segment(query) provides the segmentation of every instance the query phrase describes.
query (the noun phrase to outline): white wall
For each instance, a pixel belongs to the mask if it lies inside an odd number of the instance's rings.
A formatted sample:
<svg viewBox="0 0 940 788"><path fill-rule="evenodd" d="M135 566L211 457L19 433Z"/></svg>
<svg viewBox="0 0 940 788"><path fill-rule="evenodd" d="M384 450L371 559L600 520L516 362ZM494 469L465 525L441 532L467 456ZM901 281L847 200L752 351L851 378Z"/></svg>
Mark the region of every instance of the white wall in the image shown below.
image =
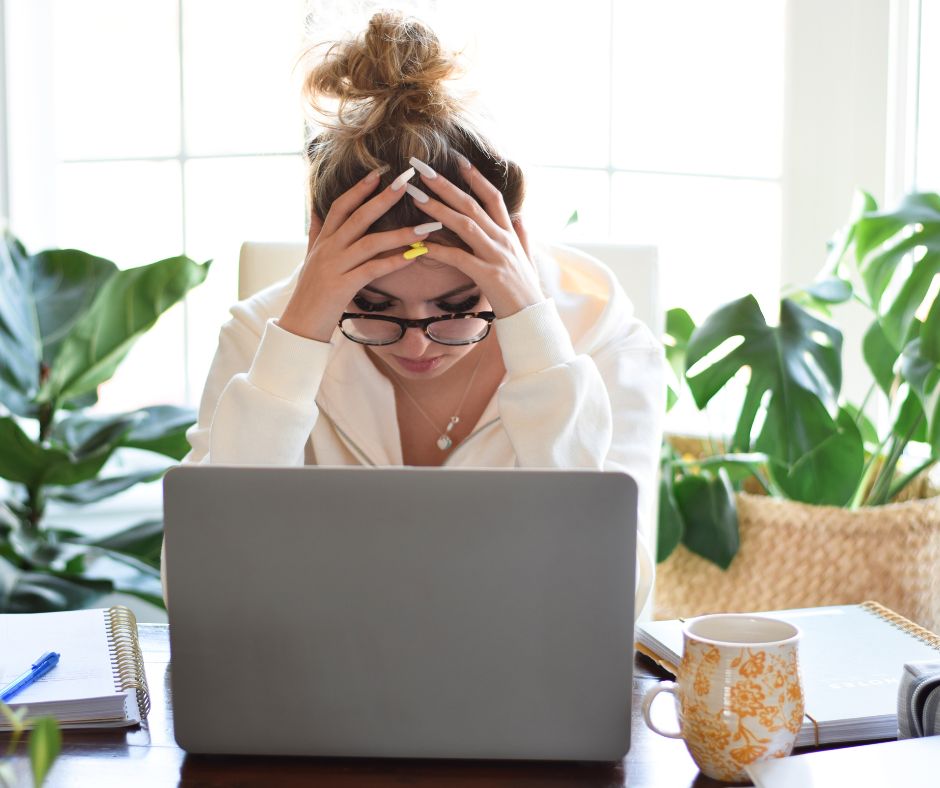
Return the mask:
<svg viewBox="0 0 940 788"><path fill-rule="evenodd" d="M889 104L889 58L891 2L880 0L788 0L787 9L785 112L782 205L782 281L784 286L810 283L825 261L826 243L846 220L855 189L866 189L882 205L885 197ZM838 310L836 318L846 338L844 393L858 404L867 391L871 378L863 364L860 351L861 337L868 324L862 309L849 307Z"/></svg>

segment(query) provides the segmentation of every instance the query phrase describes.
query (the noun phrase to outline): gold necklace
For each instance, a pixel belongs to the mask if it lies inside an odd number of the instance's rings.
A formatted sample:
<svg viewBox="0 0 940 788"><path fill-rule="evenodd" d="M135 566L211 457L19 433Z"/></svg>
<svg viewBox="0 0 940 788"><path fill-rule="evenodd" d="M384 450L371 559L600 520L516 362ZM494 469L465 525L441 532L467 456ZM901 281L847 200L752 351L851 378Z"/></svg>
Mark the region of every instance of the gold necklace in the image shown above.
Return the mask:
<svg viewBox="0 0 940 788"><path fill-rule="evenodd" d="M472 386L485 354L485 348L482 348L477 362L471 375L468 383L453 416L451 416L445 428L436 440L436 444L441 451L447 451L453 446L452 431L460 421L460 412ZM391 367L382 359L383 363L388 367L393 376L393 381L397 383L402 392L406 395L421 415L425 418L435 431L439 430L434 421L421 406L404 385Z"/></svg>

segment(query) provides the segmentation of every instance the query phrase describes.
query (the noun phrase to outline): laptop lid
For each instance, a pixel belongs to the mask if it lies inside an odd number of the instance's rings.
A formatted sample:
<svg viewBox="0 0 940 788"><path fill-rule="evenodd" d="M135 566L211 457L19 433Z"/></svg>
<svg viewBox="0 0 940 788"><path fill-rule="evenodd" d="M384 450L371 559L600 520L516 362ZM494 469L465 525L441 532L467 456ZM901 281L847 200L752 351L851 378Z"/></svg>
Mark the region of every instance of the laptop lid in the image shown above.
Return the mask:
<svg viewBox="0 0 940 788"><path fill-rule="evenodd" d="M610 472L413 468L235 467L191 465L171 469L163 480L175 736L188 752L381 757L619 760L629 749L632 682L636 485L628 475Z"/></svg>

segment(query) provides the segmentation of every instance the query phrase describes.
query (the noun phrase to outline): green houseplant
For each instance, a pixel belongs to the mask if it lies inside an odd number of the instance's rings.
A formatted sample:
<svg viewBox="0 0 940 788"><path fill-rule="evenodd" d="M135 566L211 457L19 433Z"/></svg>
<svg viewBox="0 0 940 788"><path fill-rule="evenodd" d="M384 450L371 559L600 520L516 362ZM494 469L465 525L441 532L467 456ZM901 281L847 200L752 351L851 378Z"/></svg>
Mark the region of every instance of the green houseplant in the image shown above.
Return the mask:
<svg viewBox="0 0 940 788"><path fill-rule="evenodd" d="M667 320L667 353L679 380L669 399L686 386L699 410L732 385L743 389L734 430L691 453L667 441L663 453L657 558L666 563L678 548L726 570L732 565L741 545L739 509L747 490L758 491L771 498L850 511L889 505L940 458L940 300L934 283L940 274L940 194L910 193L894 211L879 211L871 195L861 193L847 225L831 243L829 257L816 283L781 298L777 322L768 322L753 296L745 296L719 308L697 327L684 310L671 310ZM873 378L864 402L850 403L841 394L843 336L832 318L841 303L851 300L863 305L872 319L863 341L863 356ZM867 406L881 396L890 416L879 432L866 414ZM826 534L817 535L824 546Z"/></svg>
<svg viewBox="0 0 940 788"><path fill-rule="evenodd" d="M28 730L24 720L29 709L21 708L15 712L0 701L0 716L4 717L12 729L4 758L0 758L0 786L11 788L22 783L14 768L13 759L21 739L26 738L34 788L40 788L59 753L61 749L61 735L56 719L47 716L37 719Z"/></svg>
<svg viewBox="0 0 940 788"><path fill-rule="evenodd" d="M87 606L103 593L118 590L162 606L159 578L160 521L142 522L117 533L91 537L70 529L46 527L44 520L48 500L78 505L92 504L141 482L160 478L169 459L178 460L187 452L185 429L195 421L191 409L160 405L122 414L101 414L88 411L97 401L97 386L110 378L138 338L153 326L160 315L206 278L209 262L198 264L183 255L123 271L110 261L76 250L53 249L30 255L13 235L6 232L0 250L0 475L11 491L0 505L0 612L46 611ZM107 461L126 448L153 453L154 466L132 472L103 476Z"/></svg>

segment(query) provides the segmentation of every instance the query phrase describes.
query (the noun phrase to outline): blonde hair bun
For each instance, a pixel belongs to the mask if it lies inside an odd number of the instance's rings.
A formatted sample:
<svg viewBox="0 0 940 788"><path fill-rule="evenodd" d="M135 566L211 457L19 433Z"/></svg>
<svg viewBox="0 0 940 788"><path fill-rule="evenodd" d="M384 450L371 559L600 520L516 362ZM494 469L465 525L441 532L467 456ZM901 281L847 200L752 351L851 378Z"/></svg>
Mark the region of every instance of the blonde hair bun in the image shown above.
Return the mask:
<svg viewBox="0 0 940 788"><path fill-rule="evenodd" d="M425 23L396 11L384 11L374 14L362 34L310 49L303 85L304 97L314 112L306 146L310 206L323 219L336 199L372 169L382 169L378 189L385 188L399 173L408 168L411 156L421 159L449 181L471 194L459 167L462 158L469 160L482 176L500 190L511 217L519 211L524 195L524 179L519 166L502 156L481 131L480 117L471 109L469 95L453 89L455 79L464 75L459 55L445 50L435 33ZM425 223L428 218L410 198L399 201L369 228L372 232ZM464 243L447 228L434 234L437 241L459 245Z"/></svg>
<svg viewBox="0 0 940 788"><path fill-rule="evenodd" d="M429 119L446 117L459 110L459 100L450 93L446 83L463 75L457 55L444 49L435 33L419 20L396 11L383 11L373 15L365 31L357 37L333 43L320 60L308 71L303 85L304 97L316 114L321 125L337 130L344 129L351 134L363 134L383 124L396 124L421 115Z"/></svg>

